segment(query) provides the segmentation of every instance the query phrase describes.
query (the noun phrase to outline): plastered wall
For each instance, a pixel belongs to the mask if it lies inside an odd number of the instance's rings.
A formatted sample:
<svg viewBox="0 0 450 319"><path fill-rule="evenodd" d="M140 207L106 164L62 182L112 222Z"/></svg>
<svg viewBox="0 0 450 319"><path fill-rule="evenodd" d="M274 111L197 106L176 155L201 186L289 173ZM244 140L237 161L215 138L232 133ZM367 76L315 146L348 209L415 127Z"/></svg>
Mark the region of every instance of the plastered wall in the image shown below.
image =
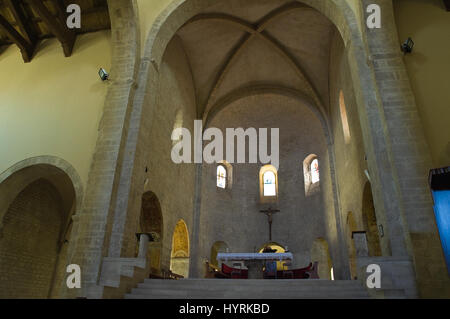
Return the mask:
<svg viewBox="0 0 450 319"><path fill-rule="evenodd" d="M24 63L19 50L16 46L9 46L0 56L0 173L16 163L30 157L45 155L57 156L69 162L76 170L85 185L97 137L97 129L101 117L108 84L101 81L97 74L99 67L110 70L110 33L105 31L78 36L72 57L65 58L60 44L56 39L43 40L31 63Z"/></svg>
<svg viewBox="0 0 450 319"><path fill-rule="evenodd" d="M434 167L450 166L450 127L449 123L450 113L450 95L449 84L450 64L449 60L450 44L447 37L450 33L450 13L445 10L443 1L437 0L394 0L394 11L399 37L401 41L411 37L415 43L413 54L408 54L404 58L408 75L410 79L422 123L424 127L425 135L430 148Z"/></svg>

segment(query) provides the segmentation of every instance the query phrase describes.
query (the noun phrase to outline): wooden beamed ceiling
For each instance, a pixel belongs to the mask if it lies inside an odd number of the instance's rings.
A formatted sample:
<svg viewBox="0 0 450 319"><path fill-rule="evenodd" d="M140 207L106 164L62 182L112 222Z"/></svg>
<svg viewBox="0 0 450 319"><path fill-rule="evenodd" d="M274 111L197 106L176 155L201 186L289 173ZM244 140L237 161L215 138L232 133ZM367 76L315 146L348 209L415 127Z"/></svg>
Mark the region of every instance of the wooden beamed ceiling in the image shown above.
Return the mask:
<svg viewBox="0 0 450 319"><path fill-rule="evenodd" d="M449 10L450 12L450 0L443 0L446 8L448 12Z"/></svg>
<svg viewBox="0 0 450 319"><path fill-rule="evenodd" d="M110 23L107 0L0 0L0 47L12 45L17 45L21 52L24 62L30 62L38 47L39 41L47 38L56 37L62 46L64 55L67 57L71 55L78 34L110 29ZM69 29L66 24L67 16L66 9L69 4L78 4L81 9L81 29Z"/></svg>

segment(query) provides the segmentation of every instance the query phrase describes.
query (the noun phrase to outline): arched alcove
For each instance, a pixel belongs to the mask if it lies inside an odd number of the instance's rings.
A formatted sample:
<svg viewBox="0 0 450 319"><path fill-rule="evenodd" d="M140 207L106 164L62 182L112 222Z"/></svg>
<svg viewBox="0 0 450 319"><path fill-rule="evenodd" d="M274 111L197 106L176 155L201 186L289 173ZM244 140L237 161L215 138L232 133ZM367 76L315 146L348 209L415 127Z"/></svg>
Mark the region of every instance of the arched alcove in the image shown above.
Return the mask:
<svg viewBox="0 0 450 319"><path fill-rule="evenodd" d="M4 288L0 290L0 298L56 298L61 296L66 272L68 247L67 243L71 240L72 216L79 209L82 195L82 186L79 178L72 166L63 160L55 157L46 156L27 159L16 164L0 175L0 271L1 275L0 284Z"/></svg>
<svg viewBox="0 0 450 319"><path fill-rule="evenodd" d="M157 196L153 192L149 191L142 195L141 212L138 232L151 234L153 239L149 244L148 252L148 256L150 264L150 272L157 275L161 273L161 256L163 233L163 221L161 207ZM138 247L136 249L137 252Z"/></svg>
<svg viewBox="0 0 450 319"><path fill-rule="evenodd" d="M211 248L210 259L210 265L215 268L217 269L221 269L221 262L217 260L217 254L220 253L224 253L228 251L229 250L229 246L223 241L218 241L213 244Z"/></svg>
<svg viewBox="0 0 450 319"><path fill-rule="evenodd" d="M375 209L372 194L372 190L370 182L366 182L363 193L362 214L363 221L364 227L366 231L367 237L367 242L370 256L382 256L381 249L380 238L377 221Z"/></svg>
<svg viewBox="0 0 450 319"><path fill-rule="evenodd" d="M172 245L170 266L170 270L174 273L182 276L186 279L189 275L189 256L190 258L189 236L188 229L186 223L182 219L177 222L174 230L172 240Z"/></svg>

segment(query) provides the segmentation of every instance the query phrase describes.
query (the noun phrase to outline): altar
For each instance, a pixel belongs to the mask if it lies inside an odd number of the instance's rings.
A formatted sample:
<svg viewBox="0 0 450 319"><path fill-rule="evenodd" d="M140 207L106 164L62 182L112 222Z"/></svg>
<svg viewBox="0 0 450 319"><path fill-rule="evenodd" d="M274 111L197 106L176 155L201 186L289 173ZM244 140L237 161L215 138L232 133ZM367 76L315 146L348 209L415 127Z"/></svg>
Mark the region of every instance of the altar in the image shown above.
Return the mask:
<svg viewBox="0 0 450 319"><path fill-rule="evenodd" d="M217 260L222 262L231 261L242 261L248 270L248 279L263 279L263 267L266 262L271 261L292 261L293 257L292 253L288 252L283 253L217 253Z"/></svg>

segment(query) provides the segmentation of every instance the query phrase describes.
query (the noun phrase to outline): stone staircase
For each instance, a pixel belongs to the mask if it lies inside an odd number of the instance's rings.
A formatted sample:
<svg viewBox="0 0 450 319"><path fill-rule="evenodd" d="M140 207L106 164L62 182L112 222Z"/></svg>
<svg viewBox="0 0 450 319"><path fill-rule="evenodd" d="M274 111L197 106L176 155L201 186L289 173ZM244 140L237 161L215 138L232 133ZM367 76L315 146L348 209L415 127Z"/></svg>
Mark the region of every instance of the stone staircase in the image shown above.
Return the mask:
<svg viewBox="0 0 450 319"><path fill-rule="evenodd" d="M138 284L137 288L132 289L131 293L125 295L125 299L362 299L369 298L368 292L362 285L360 281L340 280L333 281L317 279L318 280L294 280L290 279L282 280L255 280L249 279L245 280L233 279L191 279L171 280L147 279L142 283Z"/></svg>

